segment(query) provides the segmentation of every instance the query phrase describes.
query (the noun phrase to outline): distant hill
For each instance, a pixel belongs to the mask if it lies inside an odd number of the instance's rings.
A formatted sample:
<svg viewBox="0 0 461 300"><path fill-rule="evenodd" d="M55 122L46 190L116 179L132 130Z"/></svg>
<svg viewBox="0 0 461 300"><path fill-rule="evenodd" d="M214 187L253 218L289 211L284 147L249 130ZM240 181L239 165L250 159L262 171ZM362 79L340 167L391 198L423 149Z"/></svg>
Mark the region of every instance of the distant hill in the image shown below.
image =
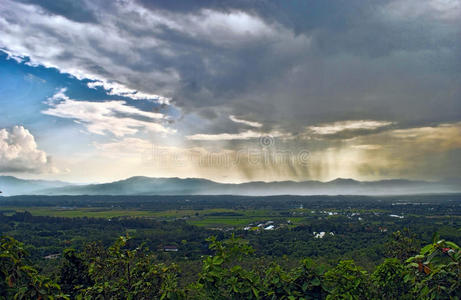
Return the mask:
<svg viewBox="0 0 461 300"><path fill-rule="evenodd" d="M224 194L247 195L356 195L382 195L444 193L461 192L461 186L458 181L437 182L415 181L398 179L362 182L351 179L339 178L328 182L312 181L296 182L292 181L272 182L252 182L240 184L224 184L204 179L190 178L183 179L179 178L153 178L139 176L109 183L82 185L72 185L68 183L58 181L24 180L9 176L0 176L0 190L4 191L5 195L29 194L48 195L215 195Z"/></svg>
<svg viewBox="0 0 461 300"><path fill-rule="evenodd" d="M153 178L137 176L123 180L101 184L95 184L76 186L69 186L49 189L41 192L48 194L82 195L147 195L198 194L202 194L203 191L210 190L217 191L222 184L207 180L191 178L192 179L168 178Z"/></svg>
<svg viewBox="0 0 461 300"><path fill-rule="evenodd" d="M36 193L41 190L63 187L70 187L72 184L60 181L33 180L15 178L14 176L0 176L0 190L4 196L23 194L32 194Z"/></svg>

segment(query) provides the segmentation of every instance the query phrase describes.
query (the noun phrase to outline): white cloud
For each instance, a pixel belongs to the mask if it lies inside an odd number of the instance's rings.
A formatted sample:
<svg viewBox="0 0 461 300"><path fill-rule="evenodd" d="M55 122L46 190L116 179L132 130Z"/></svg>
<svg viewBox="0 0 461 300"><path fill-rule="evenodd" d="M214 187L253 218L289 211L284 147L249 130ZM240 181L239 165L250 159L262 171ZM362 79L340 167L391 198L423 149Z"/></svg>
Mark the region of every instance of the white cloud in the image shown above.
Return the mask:
<svg viewBox="0 0 461 300"><path fill-rule="evenodd" d="M450 123L440 124L436 126L429 127L422 127L392 130L388 133L389 137L384 140L393 139L397 139L400 144L406 143L416 145L420 150L423 148L427 151L435 152L452 150L453 149L461 149L461 122L454 123Z"/></svg>
<svg viewBox="0 0 461 300"><path fill-rule="evenodd" d="M187 137L188 140L211 141L217 141L238 140L244 140L261 137L261 133L249 130L244 132L231 134L230 133L212 134L196 134L188 136Z"/></svg>
<svg viewBox="0 0 461 300"><path fill-rule="evenodd" d="M273 40L277 34L276 30L257 17L241 11L222 12L206 9L199 14L186 17L183 22L178 23L180 30L187 33L195 38L206 39L217 45L224 45L235 48L241 46L242 43L249 43L264 39ZM191 28L195 30L186 30Z"/></svg>
<svg viewBox="0 0 461 300"><path fill-rule="evenodd" d="M86 84L90 88L96 89L97 87L101 87L105 90L107 94L111 95L120 96L126 97L135 100L154 100L159 103L164 104L169 104L170 98L165 97L154 94L146 93L141 92L136 90L130 89L123 85L115 82L99 81L93 81Z"/></svg>
<svg viewBox="0 0 461 300"><path fill-rule="evenodd" d="M393 124L393 122L385 121L363 120L351 120L347 121L342 121L330 123L323 124L316 126L311 126L307 129L315 134L322 135L330 135L338 133L345 131L362 130L373 130Z"/></svg>
<svg viewBox="0 0 461 300"><path fill-rule="evenodd" d="M229 119L236 123L239 123L244 124L251 127L259 128L263 126L264 125L258 122L254 122L241 119L238 118L233 115L231 115L230 114Z"/></svg>
<svg viewBox="0 0 461 300"><path fill-rule="evenodd" d="M359 145L352 145L351 147L355 149L366 150L377 150L382 148L382 146L381 145L373 144L363 144Z"/></svg>
<svg viewBox="0 0 461 300"><path fill-rule="evenodd" d="M209 134L196 134L188 136L187 137L188 140L207 141L218 141L241 140L245 140L257 138L268 137L273 137L271 138L280 137L288 137L289 135L285 133L282 133L278 131L273 131L268 133L264 133L250 130L238 133L231 133Z"/></svg>
<svg viewBox="0 0 461 300"><path fill-rule="evenodd" d="M37 148L37 145L34 136L26 129L22 126L15 126L10 130L5 129L0 129L0 172L31 172L35 173L50 172L57 172L58 170L53 167L50 159L45 152Z"/></svg>
<svg viewBox="0 0 461 300"><path fill-rule="evenodd" d="M109 132L118 137L137 133L141 129L153 132L165 134L170 134L176 131L165 127L159 123L166 117L160 113L142 111L132 106L128 106L125 101L116 100L101 102L79 101L71 99L65 94L65 89L62 89L45 102L51 106L46 110L42 111L42 113L62 118L66 118L73 119L76 123L84 125L89 132L101 135Z"/></svg>

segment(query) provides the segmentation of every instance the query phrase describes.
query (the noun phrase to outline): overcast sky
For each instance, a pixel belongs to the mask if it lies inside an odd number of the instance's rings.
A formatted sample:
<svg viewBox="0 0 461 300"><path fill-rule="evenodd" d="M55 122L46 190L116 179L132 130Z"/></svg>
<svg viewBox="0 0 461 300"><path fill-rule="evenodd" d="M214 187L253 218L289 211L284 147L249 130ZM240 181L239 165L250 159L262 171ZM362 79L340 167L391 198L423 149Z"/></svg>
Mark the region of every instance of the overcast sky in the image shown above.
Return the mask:
<svg viewBox="0 0 461 300"><path fill-rule="evenodd" d="M158 177L200 177L225 182L300 180L331 180L338 177L372 180L395 178L438 180L461 177L461 11L461 0L352 0L344 1L208 0L182 1L160 0L79 1L71 0L1 0L0 8L0 173L27 178L59 179L78 182L104 182L139 175Z"/></svg>

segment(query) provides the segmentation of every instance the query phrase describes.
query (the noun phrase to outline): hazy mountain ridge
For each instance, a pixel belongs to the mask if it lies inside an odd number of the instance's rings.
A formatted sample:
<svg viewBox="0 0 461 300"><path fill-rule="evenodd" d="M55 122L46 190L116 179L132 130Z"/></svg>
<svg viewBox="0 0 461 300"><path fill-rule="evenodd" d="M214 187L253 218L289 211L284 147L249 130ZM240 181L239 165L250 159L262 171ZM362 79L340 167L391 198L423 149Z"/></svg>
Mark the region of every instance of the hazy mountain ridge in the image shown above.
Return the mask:
<svg viewBox="0 0 461 300"><path fill-rule="evenodd" d="M354 194L359 195L409 194L440 193L461 192L461 186L455 181L439 182L414 181L402 179L396 179L376 181L359 181L352 179L338 178L329 182L311 181L296 182L292 181L270 182L251 182L239 184L226 184L198 178L154 178L138 176L108 183L96 184L76 185L59 181L31 180L20 179L12 176L0 176L0 188L6 196L22 194L51 195L215 195L224 194L247 195L281 195L285 194L300 195L335 195L339 194L348 195Z"/></svg>
<svg viewBox="0 0 461 300"><path fill-rule="evenodd" d="M73 186L73 184L67 182L59 181L38 180L26 179L22 179L12 176L0 176L0 189L3 195L7 195L28 194L35 193L41 190L48 189Z"/></svg>

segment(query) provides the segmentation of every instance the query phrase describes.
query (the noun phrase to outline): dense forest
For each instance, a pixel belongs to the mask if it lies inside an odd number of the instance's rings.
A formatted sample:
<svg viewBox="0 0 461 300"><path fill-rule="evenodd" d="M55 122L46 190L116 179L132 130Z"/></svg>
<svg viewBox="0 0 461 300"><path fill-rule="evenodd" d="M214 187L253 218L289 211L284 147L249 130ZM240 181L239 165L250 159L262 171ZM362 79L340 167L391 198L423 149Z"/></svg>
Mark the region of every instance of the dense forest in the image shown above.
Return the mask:
<svg viewBox="0 0 461 300"><path fill-rule="evenodd" d="M457 194L389 197L324 196L303 197L289 196L265 197L203 196L122 197L96 196L55 197L31 196L0 198L0 231L1 239L0 270L0 299L266 299L456 299L460 298L461 282L459 245L461 241L461 196Z"/></svg>
<svg viewBox="0 0 461 300"><path fill-rule="evenodd" d="M295 267L288 270L273 262L267 262L253 257L254 250L247 242L232 235L230 239L219 241L214 236L208 239L210 249L213 253L203 259L197 278L189 283L182 282L182 275L177 265L160 263L154 253L143 247L130 248L130 237L121 237L111 246L106 248L99 243L87 244L82 252L69 249L64 251L58 274L53 277L45 276L28 264L26 252L22 243L7 237L2 238L0 244L0 297L7 299L224 299L443 299L459 299L461 295L461 271L460 267L461 253L459 247L452 242L441 240L436 234L432 243L420 249L419 254L414 255L413 241L399 232L395 232L388 246L391 255L370 274L350 260L343 260L331 268L319 266L309 259L303 259Z"/></svg>

